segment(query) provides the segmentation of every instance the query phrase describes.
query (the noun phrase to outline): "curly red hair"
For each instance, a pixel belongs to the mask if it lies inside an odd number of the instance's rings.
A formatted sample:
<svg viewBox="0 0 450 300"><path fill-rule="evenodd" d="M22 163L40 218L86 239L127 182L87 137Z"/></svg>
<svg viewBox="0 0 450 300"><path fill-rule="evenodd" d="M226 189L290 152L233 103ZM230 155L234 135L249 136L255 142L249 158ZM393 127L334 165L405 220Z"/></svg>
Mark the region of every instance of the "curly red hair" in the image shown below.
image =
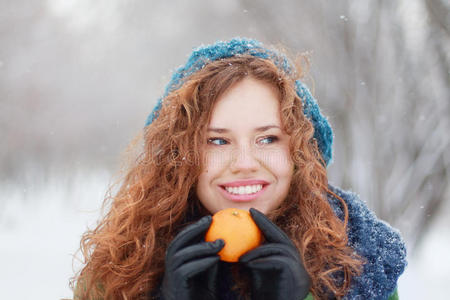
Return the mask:
<svg viewBox="0 0 450 300"><path fill-rule="evenodd" d="M208 213L202 206L195 194L194 186L202 168L201 149L206 140L206 127L210 120L213 107L219 96L236 83L249 76L274 86L279 93L281 120L284 131L290 135L290 150L295 166L288 196L280 206L268 216L290 236L301 254L305 267L312 279L311 291L318 299L329 293L340 299L348 291L352 276L360 272L363 261L349 246L346 230L348 213L345 202L329 190L325 163L313 137L314 129L310 121L303 115L302 102L296 93L294 83L298 73L286 74L271 61L247 55L242 55L211 62L188 78L181 87L169 94L164 100L158 117L146 128L142 137L145 143L135 143L138 155L128 168L117 192L105 200L105 208L109 203L111 207L95 229L87 231L82 237L80 247L85 263L84 268L71 280L72 287L76 285L75 297L81 299L140 299L157 289L163 276L165 251L171 240L188 223ZM327 199L328 194L340 199L345 213L345 220L340 220L334 213ZM337 277L345 279L338 282Z"/></svg>

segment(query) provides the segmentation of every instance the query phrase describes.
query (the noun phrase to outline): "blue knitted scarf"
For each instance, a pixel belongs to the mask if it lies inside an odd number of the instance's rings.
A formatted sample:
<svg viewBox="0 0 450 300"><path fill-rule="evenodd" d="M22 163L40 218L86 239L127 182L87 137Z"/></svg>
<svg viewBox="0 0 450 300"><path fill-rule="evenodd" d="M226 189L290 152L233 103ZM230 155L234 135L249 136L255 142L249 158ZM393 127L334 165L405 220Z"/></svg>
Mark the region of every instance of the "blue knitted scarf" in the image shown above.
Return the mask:
<svg viewBox="0 0 450 300"><path fill-rule="evenodd" d="M360 200L358 196L352 192L344 191L336 187L329 185L330 190L342 198L346 203L348 207L348 231L349 245L361 256L365 258L367 262L364 266L363 272L360 276L352 278L351 289L343 299L387 299L394 291L396 287L398 278L403 272L407 264L406 259L406 250L405 245L398 231L385 222L378 219L374 213L370 211L366 204ZM340 201L331 195L328 199L336 215L343 220L344 214Z"/></svg>

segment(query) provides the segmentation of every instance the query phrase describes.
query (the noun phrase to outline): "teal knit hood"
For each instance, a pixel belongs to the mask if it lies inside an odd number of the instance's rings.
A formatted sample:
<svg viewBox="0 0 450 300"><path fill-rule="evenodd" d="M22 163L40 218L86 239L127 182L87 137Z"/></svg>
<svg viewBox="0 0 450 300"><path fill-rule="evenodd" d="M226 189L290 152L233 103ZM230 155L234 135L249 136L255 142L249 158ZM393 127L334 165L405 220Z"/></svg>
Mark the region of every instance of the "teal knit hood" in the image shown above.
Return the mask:
<svg viewBox="0 0 450 300"><path fill-rule="evenodd" d="M171 92L181 87L188 77L205 66L209 62L244 54L270 60L287 74L291 74L295 71L293 67L284 55L276 51L264 47L262 43L252 39L242 38L234 38L229 41L219 41L213 44L204 46L194 49L186 64L177 69L166 88L164 94L159 100L147 119L145 126L149 125L157 118L165 97ZM322 114L316 101L305 84L298 80L295 81L297 95L302 99L303 110L305 115L312 123L314 127L314 137L317 141L319 149L326 164L329 165L332 160L332 153L333 133L330 125L328 121Z"/></svg>

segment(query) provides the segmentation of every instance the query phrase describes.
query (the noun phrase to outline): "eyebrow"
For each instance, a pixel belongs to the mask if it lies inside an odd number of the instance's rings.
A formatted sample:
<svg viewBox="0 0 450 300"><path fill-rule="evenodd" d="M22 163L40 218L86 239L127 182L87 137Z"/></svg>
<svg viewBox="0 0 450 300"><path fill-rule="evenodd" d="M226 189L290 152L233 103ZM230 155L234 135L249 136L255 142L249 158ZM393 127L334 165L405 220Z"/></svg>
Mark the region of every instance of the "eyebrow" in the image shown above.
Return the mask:
<svg viewBox="0 0 450 300"><path fill-rule="evenodd" d="M280 127L276 125L265 125L267 126L263 126L255 128L254 131L259 132L263 132L268 130L272 128L276 128L280 129ZM230 132L230 130L225 128L218 128L210 127L206 130L209 132L226 133Z"/></svg>

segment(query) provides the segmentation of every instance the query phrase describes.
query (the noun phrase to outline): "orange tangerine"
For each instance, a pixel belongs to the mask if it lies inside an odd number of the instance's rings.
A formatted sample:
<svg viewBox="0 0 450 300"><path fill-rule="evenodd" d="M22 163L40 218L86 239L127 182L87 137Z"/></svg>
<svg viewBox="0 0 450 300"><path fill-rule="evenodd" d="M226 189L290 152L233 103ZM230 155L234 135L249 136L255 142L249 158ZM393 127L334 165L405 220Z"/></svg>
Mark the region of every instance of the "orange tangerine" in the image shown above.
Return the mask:
<svg viewBox="0 0 450 300"><path fill-rule="evenodd" d="M254 222L249 212L245 210L233 208L228 208L219 211L213 215L210 227L206 234L205 239L208 243L222 238L225 242L224 248L218 253L221 260L228 262L237 262L240 256L249 251L259 246L262 241L262 234L260 230Z"/></svg>

